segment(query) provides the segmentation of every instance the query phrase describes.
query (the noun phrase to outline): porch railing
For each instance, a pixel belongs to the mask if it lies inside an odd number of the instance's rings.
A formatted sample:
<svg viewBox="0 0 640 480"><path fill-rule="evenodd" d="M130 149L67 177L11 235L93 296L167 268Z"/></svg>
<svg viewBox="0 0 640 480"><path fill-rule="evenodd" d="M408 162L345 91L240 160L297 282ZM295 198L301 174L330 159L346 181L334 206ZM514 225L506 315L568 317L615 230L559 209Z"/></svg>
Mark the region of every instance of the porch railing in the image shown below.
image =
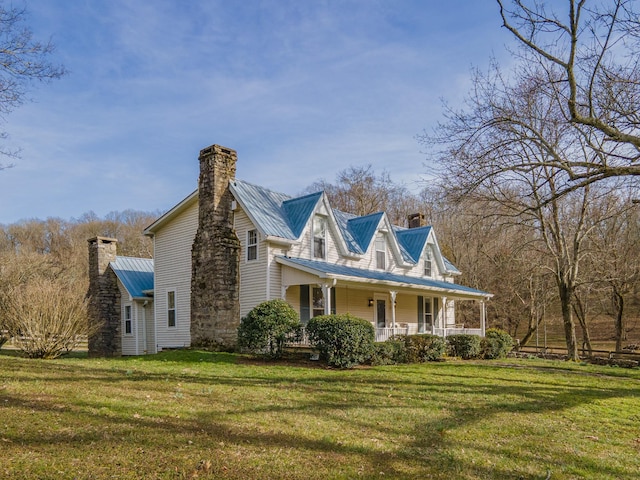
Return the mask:
<svg viewBox="0 0 640 480"><path fill-rule="evenodd" d="M478 328L451 327L445 328L433 328L433 334L442 337L446 337L451 335L462 334L477 335L482 336L482 329Z"/></svg>
<svg viewBox="0 0 640 480"><path fill-rule="evenodd" d="M391 328L376 328L375 342L383 342L396 335L405 335L423 333L430 333L442 337L458 334L482 335L482 330L478 328L450 327L446 328L435 328L431 331L423 332L412 331L409 326ZM303 326L297 335L290 335L286 343L288 346L299 347L309 346L309 340L306 330Z"/></svg>

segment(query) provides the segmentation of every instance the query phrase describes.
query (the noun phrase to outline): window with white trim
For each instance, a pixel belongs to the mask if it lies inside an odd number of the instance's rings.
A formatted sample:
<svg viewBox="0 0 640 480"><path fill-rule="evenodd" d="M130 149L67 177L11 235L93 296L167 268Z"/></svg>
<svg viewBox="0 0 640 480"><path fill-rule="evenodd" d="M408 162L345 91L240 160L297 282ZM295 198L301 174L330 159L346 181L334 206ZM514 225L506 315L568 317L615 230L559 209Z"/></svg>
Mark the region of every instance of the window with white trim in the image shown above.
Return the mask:
<svg viewBox="0 0 640 480"><path fill-rule="evenodd" d="M313 257L315 258L326 259L326 241L327 221L325 217L319 216L315 216L313 222Z"/></svg>
<svg viewBox="0 0 640 480"><path fill-rule="evenodd" d="M132 335L133 331L132 324L132 314L131 305L126 305L124 308L124 331L125 335Z"/></svg>
<svg viewBox="0 0 640 480"><path fill-rule="evenodd" d="M247 261L257 260L258 256L258 233L256 229L247 231Z"/></svg>
<svg viewBox="0 0 640 480"><path fill-rule="evenodd" d="M325 314L325 301L323 292L322 288L316 287L312 287L312 317L314 317Z"/></svg>
<svg viewBox="0 0 640 480"><path fill-rule="evenodd" d="M424 297L424 324L427 329L431 329L433 324L433 305L431 297Z"/></svg>
<svg viewBox="0 0 640 480"><path fill-rule="evenodd" d="M427 247L424 254L424 276L427 277L431 277L432 275L432 256L430 247Z"/></svg>
<svg viewBox="0 0 640 480"><path fill-rule="evenodd" d="M176 327L176 291L167 291L167 309L168 327Z"/></svg>
<svg viewBox="0 0 640 480"><path fill-rule="evenodd" d="M376 238L375 242L376 260L376 268L379 269L386 270L386 242L384 237L385 236L381 235Z"/></svg>

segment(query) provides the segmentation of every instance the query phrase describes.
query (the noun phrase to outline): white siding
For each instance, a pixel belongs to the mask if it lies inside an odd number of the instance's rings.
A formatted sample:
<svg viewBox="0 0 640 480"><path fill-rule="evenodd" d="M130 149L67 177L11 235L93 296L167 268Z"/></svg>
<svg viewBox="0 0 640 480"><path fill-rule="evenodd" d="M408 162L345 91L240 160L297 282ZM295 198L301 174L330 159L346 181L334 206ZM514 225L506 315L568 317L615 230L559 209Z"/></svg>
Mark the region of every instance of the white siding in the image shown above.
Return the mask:
<svg viewBox="0 0 640 480"><path fill-rule="evenodd" d="M238 207L234 214L234 227L241 245L240 270L240 313L241 317L246 316L248 312L258 304L267 299L266 273L268 262L268 253L267 245L262 235L258 236L258 255L257 260L248 261L246 253L247 247L247 232L256 228L244 211Z"/></svg>
<svg viewBox="0 0 640 480"><path fill-rule="evenodd" d="M190 299L191 277L191 256L193 240L197 231L198 215L198 205L196 200L155 234L154 254L155 270L154 301L155 307L156 343L159 348L168 347L178 347L190 345ZM167 296L168 291L176 291L176 327L168 327Z"/></svg>
<svg viewBox="0 0 640 480"><path fill-rule="evenodd" d="M121 342L121 351L122 355L137 355L136 346L137 333L136 326L136 321L133 302L130 298L129 294L120 280L116 280L119 288L121 301L120 302L121 309L120 316L121 322L120 326ZM130 306L131 308L132 334L128 335L125 334L125 307Z"/></svg>
<svg viewBox="0 0 640 480"><path fill-rule="evenodd" d="M154 306L153 301L148 301L147 305L143 307L143 312L145 316L145 321L146 331L145 333L146 343L144 346L143 354L144 353L152 354L157 353L157 346L155 336Z"/></svg>

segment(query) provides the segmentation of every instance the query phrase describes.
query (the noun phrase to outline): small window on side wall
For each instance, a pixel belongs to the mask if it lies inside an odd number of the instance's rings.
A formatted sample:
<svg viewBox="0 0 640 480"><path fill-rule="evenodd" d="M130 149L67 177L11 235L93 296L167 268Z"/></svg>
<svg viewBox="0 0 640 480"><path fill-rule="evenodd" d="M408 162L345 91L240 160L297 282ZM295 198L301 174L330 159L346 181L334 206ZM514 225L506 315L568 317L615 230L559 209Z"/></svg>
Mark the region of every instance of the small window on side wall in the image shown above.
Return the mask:
<svg viewBox="0 0 640 480"><path fill-rule="evenodd" d="M176 327L176 302L175 291L167 291L167 309L168 327Z"/></svg>
<svg viewBox="0 0 640 480"><path fill-rule="evenodd" d="M247 231L247 261L257 260L258 256L258 233L256 229Z"/></svg>
<svg viewBox="0 0 640 480"><path fill-rule="evenodd" d="M131 335L132 333L132 323L131 306L127 304L124 308L124 325L125 335Z"/></svg>

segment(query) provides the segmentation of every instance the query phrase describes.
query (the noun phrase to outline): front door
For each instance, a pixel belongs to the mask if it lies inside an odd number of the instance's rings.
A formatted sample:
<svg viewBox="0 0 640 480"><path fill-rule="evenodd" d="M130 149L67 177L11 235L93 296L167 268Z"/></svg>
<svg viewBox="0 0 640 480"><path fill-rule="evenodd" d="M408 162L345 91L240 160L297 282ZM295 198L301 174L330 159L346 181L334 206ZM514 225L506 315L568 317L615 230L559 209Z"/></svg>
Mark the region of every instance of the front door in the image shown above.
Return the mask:
<svg viewBox="0 0 640 480"><path fill-rule="evenodd" d="M383 299L376 299L376 324L378 328L386 328L386 301Z"/></svg>

